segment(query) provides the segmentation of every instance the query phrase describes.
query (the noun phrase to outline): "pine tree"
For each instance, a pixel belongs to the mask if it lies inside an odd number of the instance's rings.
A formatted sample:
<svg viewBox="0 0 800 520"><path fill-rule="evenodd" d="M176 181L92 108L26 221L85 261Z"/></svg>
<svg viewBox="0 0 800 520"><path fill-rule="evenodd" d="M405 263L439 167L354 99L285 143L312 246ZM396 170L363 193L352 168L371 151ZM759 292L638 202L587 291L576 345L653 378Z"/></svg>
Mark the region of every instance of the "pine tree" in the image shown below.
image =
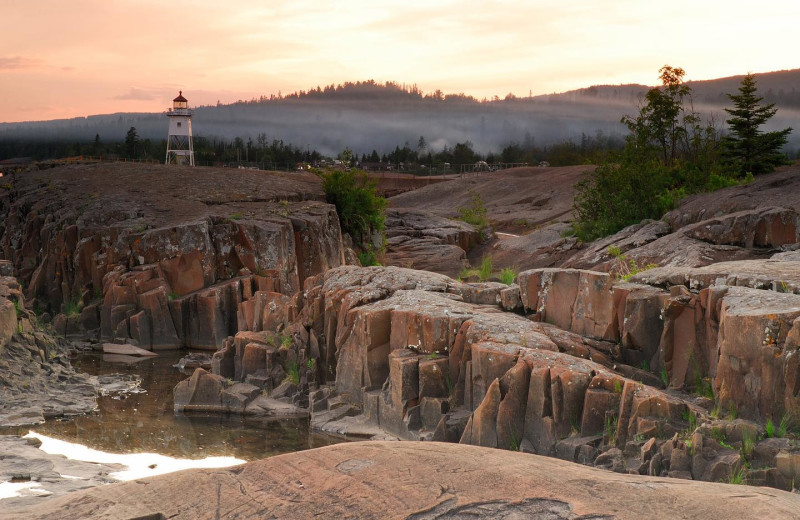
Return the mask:
<svg viewBox="0 0 800 520"><path fill-rule="evenodd" d="M125 142L127 154L128 158L136 158L137 146L139 142L139 137L135 127L131 127L126 134Z"/></svg>
<svg viewBox="0 0 800 520"><path fill-rule="evenodd" d="M740 174L758 174L772 171L774 167L786 163L786 157L779 150L786 144L791 128L769 132L762 132L759 128L775 115L777 111L773 104L762 105L763 97L758 96L755 75L749 74L743 78L739 88L739 94L726 94L735 107L724 111L733 116L725 122L729 125L729 134L723 140L725 157L731 162Z"/></svg>

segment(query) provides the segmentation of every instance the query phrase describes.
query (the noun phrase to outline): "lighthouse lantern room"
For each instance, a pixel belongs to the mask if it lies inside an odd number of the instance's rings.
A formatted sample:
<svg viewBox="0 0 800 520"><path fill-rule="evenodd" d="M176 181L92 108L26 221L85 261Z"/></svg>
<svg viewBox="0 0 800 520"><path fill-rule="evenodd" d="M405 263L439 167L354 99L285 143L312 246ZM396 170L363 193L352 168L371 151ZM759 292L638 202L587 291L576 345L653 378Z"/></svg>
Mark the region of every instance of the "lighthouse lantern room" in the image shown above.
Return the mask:
<svg viewBox="0 0 800 520"><path fill-rule="evenodd" d="M182 91L179 91L179 96L174 99L172 109L167 111L167 116L169 120L169 130L167 143L166 160L166 164L181 164L195 166L193 145L191 120L193 113L188 107L188 100L182 96Z"/></svg>

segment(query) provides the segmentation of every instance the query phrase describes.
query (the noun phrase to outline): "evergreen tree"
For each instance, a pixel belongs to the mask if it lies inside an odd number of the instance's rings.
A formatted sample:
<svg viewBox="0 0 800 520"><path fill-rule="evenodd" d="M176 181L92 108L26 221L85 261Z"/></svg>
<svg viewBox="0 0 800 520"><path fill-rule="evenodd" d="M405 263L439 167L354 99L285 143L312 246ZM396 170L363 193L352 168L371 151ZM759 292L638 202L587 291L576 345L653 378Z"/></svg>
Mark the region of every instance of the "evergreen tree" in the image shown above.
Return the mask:
<svg viewBox="0 0 800 520"><path fill-rule="evenodd" d="M723 140L725 158L731 161L740 174L750 173L755 174L770 172L777 166L786 162L786 156L779 151L786 144L791 128L769 132L762 132L759 128L775 115L777 111L773 104L762 105L763 97L758 96L755 75L749 74L743 78L739 88L739 94L726 94L733 103L734 108L724 110L732 117L725 122L729 125L730 133Z"/></svg>
<svg viewBox="0 0 800 520"><path fill-rule="evenodd" d="M136 150L139 139L137 131L135 127L131 127L128 131L126 135L125 142L127 154L128 158L136 158Z"/></svg>

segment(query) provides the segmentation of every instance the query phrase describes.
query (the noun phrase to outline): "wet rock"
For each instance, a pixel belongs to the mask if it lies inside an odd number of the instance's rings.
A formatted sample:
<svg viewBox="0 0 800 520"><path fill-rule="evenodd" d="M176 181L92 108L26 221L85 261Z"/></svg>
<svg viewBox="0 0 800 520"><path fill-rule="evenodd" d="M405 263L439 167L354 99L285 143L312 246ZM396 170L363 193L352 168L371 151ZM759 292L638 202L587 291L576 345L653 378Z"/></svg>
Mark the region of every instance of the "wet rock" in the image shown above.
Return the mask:
<svg viewBox="0 0 800 520"><path fill-rule="evenodd" d="M0 459L0 484L30 482L35 491L22 490L19 497L4 498L1 503L4 511L17 507L34 505L48 499L116 481L108 474L123 469L122 465L90 463L69 459L61 455L50 455L40 450L41 441L35 438L22 438L14 436L0 436L0 451L3 455Z"/></svg>
<svg viewBox="0 0 800 520"><path fill-rule="evenodd" d="M11 315L7 323L0 315L0 330L10 323L14 325L14 329L0 350L0 387L3 393L0 403L0 426L18 426L41 423L47 418L87 413L96 409L96 394L98 390L98 382L87 375L78 373L71 367L68 360L71 344L63 338L55 337L33 325L35 318L32 313L24 308L19 284L14 278L0 276L0 303L10 304ZM19 298L17 304L11 303L10 298Z"/></svg>
<svg viewBox="0 0 800 520"><path fill-rule="evenodd" d="M199 367L210 371L212 364L212 358L210 355L202 353L190 353L181 358L177 364L172 365L182 371L194 369Z"/></svg>

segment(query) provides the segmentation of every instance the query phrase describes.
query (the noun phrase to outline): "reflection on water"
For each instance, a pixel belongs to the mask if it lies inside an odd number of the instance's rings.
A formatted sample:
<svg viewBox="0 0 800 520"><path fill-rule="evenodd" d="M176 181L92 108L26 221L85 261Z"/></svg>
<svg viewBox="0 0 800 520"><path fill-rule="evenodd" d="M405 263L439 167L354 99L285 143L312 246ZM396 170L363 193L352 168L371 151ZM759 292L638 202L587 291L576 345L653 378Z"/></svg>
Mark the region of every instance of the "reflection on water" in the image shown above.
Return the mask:
<svg viewBox="0 0 800 520"><path fill-rule="evenodd" d="M309 431L309 419L284 419L280 420L211 414L174 415L172 390L179 381L189 376L172 367L182 356L183 352L165 352L156 357L143 359L135 363L110 363L98 354L86 355L73 362L77 369L93 374L125 373L138 375L142 380L142 387L148 392L119 397L102 397L98 399L99 411L93 414L64 420L53 420L31 428L35 432L100 450L119 453L152 452L175 457L197 459L212 456L230 456L246 460L254 460L278 454L303 450L341 442L341 439ZM25 434L30 428L24 428L17 432L5 432Z"/></svg>
<svg viewBox="0 0 800 520"><path fill-rule="evenodd" d="M116 471L110 472L109 477L117 480L126 481L169 473L185 469L198 468L221 468L243 463L243 460L232 457L208 457L204 459L181 459L153 453L109 453L89 448L85 446L51 438L38 433L31 432L24 437L38 439L41 443L40 449L46 453L53 455L62 455L74 460L104 464L117 464L124 467ZM81 477L71 477L67 475L61 475L62 478L73 479L78 479Z"/></svg>

